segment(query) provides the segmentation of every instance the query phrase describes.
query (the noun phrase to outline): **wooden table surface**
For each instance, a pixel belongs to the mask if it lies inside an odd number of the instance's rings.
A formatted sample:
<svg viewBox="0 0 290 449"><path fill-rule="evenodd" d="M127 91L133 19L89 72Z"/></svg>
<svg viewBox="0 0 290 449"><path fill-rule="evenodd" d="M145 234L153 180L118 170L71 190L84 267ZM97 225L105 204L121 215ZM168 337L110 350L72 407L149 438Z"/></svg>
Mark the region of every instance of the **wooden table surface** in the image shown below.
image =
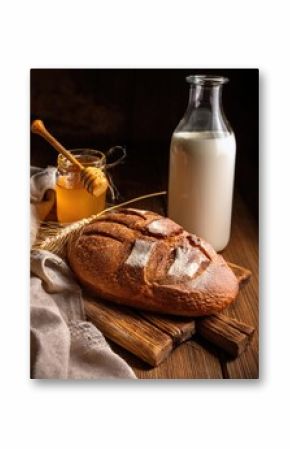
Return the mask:
<svg viewBox="0 0 290 449"><path fill-rule="evenodd" d="M226 260L248 268L252 271L252 276L250 281L241 291L236 302L227 309L223 313L255 327L256 331L253 339L249 347L239 358L232 360L222 352L209 344L196 337L180 345L173 352L164 362L154 369L112 342L113 349L128 361L134 370L138 378L145 379L239 379L254 379L259 377L258 364L258 320L259 316L258 297L258 229L256 221L252 218L246 206L240 197L236 197L234 203L231 239L229 245L222 253ZM165 198L159 197L139 203L137 207L143 207L165 214Z"/></svg>

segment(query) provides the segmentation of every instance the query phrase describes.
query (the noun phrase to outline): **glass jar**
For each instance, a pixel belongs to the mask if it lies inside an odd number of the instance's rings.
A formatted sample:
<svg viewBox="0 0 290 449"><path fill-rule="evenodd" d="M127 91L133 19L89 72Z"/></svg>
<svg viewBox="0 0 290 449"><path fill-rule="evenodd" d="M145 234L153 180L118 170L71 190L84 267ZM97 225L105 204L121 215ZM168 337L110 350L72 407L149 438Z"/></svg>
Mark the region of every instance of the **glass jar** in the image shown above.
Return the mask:
<svg viewBox="0 0 290 449"><path fill-rule="evenodd" d="M202 237L212 245L217 252L223 250L229 242L230 235L236 148L235 135L224 114L222 107L222 86L229 80L223 76L190 75L185 80L190 84L189 103L184 116L173 133L171 141L170 158L168 200L168 216L181 225L188 231Z"/></svg>
<svg viewBox="0 0 290 449"><path fill-rule="evenodd" d="M78 168L60 154L57 159L56 194L57 216L59 222L63 224L73 222L100 212L105 209L106 197L106 193L108 184L104 182L104 187L98 196L94 196L86 190L80 178L80 172ZM105 171L106 165L106 155L100 151L91 149L75 149L70 152L86 167L90 166L99 168Z"/></svg>

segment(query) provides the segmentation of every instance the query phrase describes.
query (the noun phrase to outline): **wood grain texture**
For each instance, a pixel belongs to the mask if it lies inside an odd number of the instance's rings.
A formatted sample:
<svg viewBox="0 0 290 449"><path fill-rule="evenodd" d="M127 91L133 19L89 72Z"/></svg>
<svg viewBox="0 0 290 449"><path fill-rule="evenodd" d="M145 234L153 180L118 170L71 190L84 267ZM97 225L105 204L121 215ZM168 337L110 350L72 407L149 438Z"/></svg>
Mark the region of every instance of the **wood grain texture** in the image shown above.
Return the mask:
<svg viewBox="0 0 290 449"><path fill-rule="evenodd" d="M87 316L98 328L104 335L147 362L154 367L164 360L172 350L173 344L171 337L144 319L139 315L128 309L123 309L110 304L104 304L96 299L92 302L85 299L84 303Z"/></svg>
<svg viewBox="0 0 290 449"><path fill-rule="evenodd" d="M162 362L176 346L189 339L195 334L197 322L199 333L203 338L231 355L236 356L245 350L253 331L246 325L230 318L220 315L208 318L195 319L183 317L177 317L133 310L128 307L113 304L107 301L103 301L87 292L87 298L84 303L86 312L89 319L102 331L105 336L151 365L156 366ZM241 281L246 278L244 269L236 265L233 269ZM172 340L169 344L168 336Z"/></svg>
<svg viewBox="0 0 290 449"><path fill-rule="evenodd" d="M90 300L85 300L85 308L88 318L103 331L105 336L151 365L156 366L162 362L175 347L188 340L196 333L208 342L213 344L215 348L219 348L234 357L238 356L248 347L254 332L254 328L234 319L221 314L199 319L167 316L133 310L127 307L112 304L90 296ZM161 335L160 331L170 337L172 344L168 347L168 339ZM152 337L148 339L148 331Z"/></svg>
<svg viewBox="0 0 290 449"><path fill-rule="evenodd" d="M233 221L231 239L230 243L223 253L224 257L232 262L246 267L251 271L252 275L250 281L241 291L236 302L223 312L226 315L245 322L256 329L251 344L246 351L238 358L234 360L229 359L222 362L227 377L235 379L255 379L259 377L259 312L258 255L258 228L256 223L249 213L245 205L241 199L237 197L233 213Z"/></svg>
<svg viewBox="0 0 290 449"><path fill-rule="evenodd" d="M221 314L219 314L204 319L196 320L196 325L197 333L208 341L221 348L222 349L234 358L240 356L242 352L244 352L250 343L254 333L254 328L244 323Z"/></svg>
<svg viewBox="0 0 290 449"><path fill-rule="evenodd" d="M178 346L172 353L160 366L148 371L142 371L139 369L135 369L136 374L139 378L162 379L219 379L223 378L222 369L217 354L204 348L200 343L194 340L189 340L189 341Z"/></svg>
<svg viewBox="0 0 290 449"><path fill-rule="evenodd" d="M162 363L155 367L151 367L146 363L124 349L110 341L111 348L120 355L133 369L137 377L141 379L222 379L223 375L222 368L218 358L218 353L198 341L191 340L178 346Z"/></svg>
<svg viewBox="0 0 290 449"><path fill-rule="evenodd" d="M174 345L179 344L187 340L192 337L195 333L196 328L195 321L191 318L184 318L165 316L143 312L139 313L148 321L167 334L172 338Z"/></svg>

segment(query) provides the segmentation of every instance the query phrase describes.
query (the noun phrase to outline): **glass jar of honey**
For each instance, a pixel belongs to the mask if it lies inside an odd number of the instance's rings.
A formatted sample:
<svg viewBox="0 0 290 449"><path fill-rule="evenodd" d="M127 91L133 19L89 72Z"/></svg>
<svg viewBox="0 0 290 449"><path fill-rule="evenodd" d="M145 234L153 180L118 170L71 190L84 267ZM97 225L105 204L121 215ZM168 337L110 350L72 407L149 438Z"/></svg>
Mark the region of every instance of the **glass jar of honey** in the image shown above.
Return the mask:
<svg viewBox="0 0 290 449"><path fill-rule="evenodd" d="M106 194L108 183L105 181L98 196L93 195L86 190L80 178L80 172L78 168L60 154L57 160L56 193L57 215L58 221L63 224L73 222L88 217L105 209L106 199ZM104 171L106 167L106 155L100 151L91 149L76 149L70 151L79 161L82 165L86 167L90 166L99 168Z"/></svg>

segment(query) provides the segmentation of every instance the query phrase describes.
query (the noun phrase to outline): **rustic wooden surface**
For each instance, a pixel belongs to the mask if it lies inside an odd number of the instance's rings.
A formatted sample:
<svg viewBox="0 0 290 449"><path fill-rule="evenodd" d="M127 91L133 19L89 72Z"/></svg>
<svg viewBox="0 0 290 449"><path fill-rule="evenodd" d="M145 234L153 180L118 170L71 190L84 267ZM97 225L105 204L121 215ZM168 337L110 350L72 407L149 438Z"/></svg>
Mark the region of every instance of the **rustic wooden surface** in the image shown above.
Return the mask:
<svg viewBox="0 0 290 449"><path fill-rule="evenodd" d="M142 316L151 323L158 328L163 331L167 334L171 336L174 346L176 346L184 341L188 340L192 336L196 333L196 325L194 320L184 317L172 317L150 313L140 311L140 315Z"/></svg>
<svg viewBox="0 0 290 449"><path fill-rule="evenodd" d="M252 339L255 329L247 324L222 314L216 314L208 317L196 318L171 316L138 310L128 307L102 300L88 291L83 290L85 311L88 318L105 336L152 366L157 366L165 360L177 346L191 338L195 334L234 357L239 356L248 346ZM242 289L252 274L248 270L233 264L229 264L233 270Z"/></svg>
<svg viewBox="0 0 290 449"><path fill-rule="evenodd" d="M141 359L147 361L152 367L157 365L173 350L173 343L172 338L157 327L153 325L148 321L144 319L137 313L130 308L116 306L112 304L107 304L97 300L91 301L85 299L84 304L87 317L92 321L105 336L118 343L120 346L125 347L131 352L138 355Z"/></svg>
<svg viewBox="0 0 290 449"><path fill-rule="evenodd" d="M217 314L204 319L200 319L196 320L196 333L216 346L222 349L234 358L240 356L248 347L252 340L255 330L255 329L247 324L225 315Z"/></svg>
<svg viewBox="0 0 290 449"><path fill-rule="evenodd" d="M222 378L241 379L256 379L259 375L258 336L259 332L258 283L258 229L256 221L250 215L247 208L240 197L236 197L234 204L231 240L223 255L228 261L244 266L251 270L252 274L251 280L244 287L241 291L236 302L227 309L224 314L244 322L257 329L247 350L237 358L232 359L222 351L213 346L200 337L196 337L182 344L172 352L168 358L158 366L153 368L118 346L112 343L113 349L121 355L133 368L138 378L145 379L218 379ZM161 197L145 201L137 206L150 209L165 214L166 200Z"/></svg>

